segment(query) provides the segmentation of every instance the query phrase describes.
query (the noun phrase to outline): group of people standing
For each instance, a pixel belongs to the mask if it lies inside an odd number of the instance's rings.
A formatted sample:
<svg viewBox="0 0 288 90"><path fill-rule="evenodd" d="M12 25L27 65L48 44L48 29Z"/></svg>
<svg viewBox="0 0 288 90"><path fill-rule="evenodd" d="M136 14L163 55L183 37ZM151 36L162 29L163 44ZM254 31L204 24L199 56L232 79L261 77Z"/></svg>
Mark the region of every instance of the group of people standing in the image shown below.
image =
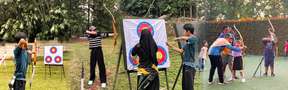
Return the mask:
<svg viewBox="0 0 288 90"><path fill-rule="evenodd" d="M238 77L236 77L236 71L240 71L241 79L242 82L245 82L244 74L243 69L243 63L242 54L244 49L246 48L248 48L244 45L243 40L236 40L236 36L231 27L227 26L223 26L223 31L218 37L212 44L209 49L208 54L210 60L211 66L209 76L209 80L208 84L212 84L215 70L217 69L219 81L218 85L219 84L223 84L227 83L224 81L226 69L227 65L231 73L231 78L227 81L232 81L236 79L238 79Z"/></svg>
<svg viewBox="0 0 288 90"><path fill-rule="evenodd" d="M205 60L209 57L211 65L209 75L209 80L208 84L213 84L213 79L216 68L218 73L219 83L217 84L222 84L229 83L237 79L241 79L241 82L246 82L244 71L244 64L243 60L244 50L248 47L244 45L243 38L239 40L239 34L237 41L237 36L234 30L229 26L224 26L223 31L217 38L209 47L208 42L204 40L202 44L203 45L198 56L199 60L198 59L199 64L196 64L195 55L198 42L198 38L194 34L194 28L192 24L185 24L183 27L184 32L183 36L178 37L174 40L184 41L184 45L180 48L173 46L167 42L167 46L183 55L182 82L182 90L194 90L194 81L196 69L198 67L200 72L204 70ZM134 46L132 53L133 60L139 60L139 63L137 71L138 79L138 90L159 90L159 76L157 66L158 65L156 56L157 50L157 45L148 29L143 29L140 38L139 43ZM275 52L277 40L276 36L273 31L269 29L269 34L262 39L264 46L264 54L263 54L265 66L265 71L264 75L267 76L268 75L268 71L270 68L271 76L275 76L274 69L274 64ZM91 35L95 34L97 39L89 38L90 44L91 54L91 62L94 62L96 58L100 68L100 78L102 87L107 85L106 84L105 66L103 62L103 57L102 50L97 51L100 55L92 56L95 55L94 48L91 46L95 45L95 39L97 44L102 42L98 38L102 35L95 32L87 31L87 33ZM94 73L95 63L91 63L90 69L91 75L89 83L94 81L95 77ZM231 73L231 77L225 81L225 74L227 66ZM239 78L235 75L238 70L241 77Z"/></svg>
<svg viewBox="0 0 288 90"><path fill-rule="evenodd" d="M223 26L223 31L219 36L212 44L209 49L208 54L210 61L211 65L208 84L213 84L213 79L215 70L217 69L219 81L218 85L219 84L231 83L233 81L237 79L241 79L241 82L246 82L246 80L244 76L243 57L244 51L247 47L246 45L245 47L243 40L236 40L236 35L232 28L228 26ZM275 76L274 69L274 60L275 56L277 39L275 33L270 29L268 29L269 33L267 36L262 39L262 41L264 45L263 55L265 70L264 76L268 76L268 72L270 68L270 74L271 76ZM225 81L226 68L227 66L231 73L231 77L229 79ZM242 77L238 78L236 75L236 71L240 71L240 76Z"/></svg>
<svg viewBox="0 0 288 90"><path fill-rule="evenodd" d="M227 81L232 81L239 78L236 75L236 71L240 71L241 79L242 82L245 82L243 67L243 51L246 47L243 42L243 40L236 40L236 36L231 27L227 26L223 26L223 31L216 40L212 43L208 50L208 42L203 40L203 45L200 51L199 56L199 64L195 64L195 55L198 42L198 38L194 34L194 28L192 24L185 24L183 27L184 32L183 36L178 37L174 40L179 40L185 42L182 48L178 48L172 45L167 42L167 46L180 53L184 57L183 59L182 90L194 90L194 80L196 69L198 66L200 71L204 71L204 64L208 55L210 60L211 66L209 76L209 84L212 84L215 71L217 69L219 80L219 84L224 84L226 83L224 79L227 65L231 73L231 78ZM158 49L156 43L148 29L142 29L139 43L134 46L132 53L133 60L139 60L138 70L137 68L138 81L137 85L139 90L159 90L159 75L157 66L158 64L156 54ZM106 77L106 71L101 43L101 39L109 35L97 31L95 26L91 26L86 32L88 34L89 46L91 50L90 63L90 78L87 85L93 85L95 78L95 68L97 62L99 66L100 81L102 88L106 88L107 84ZM27 70L28 62L28 56L29 52L25 50L27 50L27 41L23 38L19 41L18 45L14 51L16 63L16 68L15 75L16 81L14 86L17 87L25 88L25 74ZM269 35L262 39L265 46L264 52L265 66L265 71L264 75L268 75L268 70L270 67L271 76L275 76L274 70L275 44L277 41L276 35L271 31L269 31Z"/></svg>

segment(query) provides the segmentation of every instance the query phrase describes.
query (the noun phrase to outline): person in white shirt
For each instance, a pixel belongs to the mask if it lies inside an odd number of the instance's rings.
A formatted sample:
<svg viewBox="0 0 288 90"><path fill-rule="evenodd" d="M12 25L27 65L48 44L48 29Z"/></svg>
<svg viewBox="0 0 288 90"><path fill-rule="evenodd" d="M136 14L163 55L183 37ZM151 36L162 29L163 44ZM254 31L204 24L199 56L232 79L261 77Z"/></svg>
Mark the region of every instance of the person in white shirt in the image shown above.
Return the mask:
<svg viewBox="0 0 288 90"><path fill-rule="evenodd" d="M208 43L205 39L203 42L203 47L202 47L198 57L199 57L199 71L203 71L204 69L205 63L205 59L206 61L208 54L207 56L208 48Z"/></svg>

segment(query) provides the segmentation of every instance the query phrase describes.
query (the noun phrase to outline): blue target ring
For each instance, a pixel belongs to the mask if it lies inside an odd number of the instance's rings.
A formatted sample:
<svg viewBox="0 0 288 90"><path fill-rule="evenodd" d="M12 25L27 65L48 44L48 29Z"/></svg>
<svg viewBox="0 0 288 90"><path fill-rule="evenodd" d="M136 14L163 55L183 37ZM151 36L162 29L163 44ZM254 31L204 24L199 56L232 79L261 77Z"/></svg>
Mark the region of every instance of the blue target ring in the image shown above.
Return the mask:
<svg viewBox="0 0 288 90"><path fill-rule="evenodd" d="M139 63L139 61L133 60L132 56L132 52L133 48L132 47L129 51L129 55L128 53L129 57L128 59L130 59L128 61L134 66L138 65Z"/></svg>

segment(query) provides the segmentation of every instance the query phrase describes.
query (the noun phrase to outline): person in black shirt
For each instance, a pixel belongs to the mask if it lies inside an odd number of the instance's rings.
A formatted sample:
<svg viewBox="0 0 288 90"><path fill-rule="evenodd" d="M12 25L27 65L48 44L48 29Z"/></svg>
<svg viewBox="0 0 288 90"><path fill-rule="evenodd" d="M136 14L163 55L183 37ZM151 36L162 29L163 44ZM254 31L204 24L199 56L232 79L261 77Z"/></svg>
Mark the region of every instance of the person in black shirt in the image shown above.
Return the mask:
<svg viewBox="0 0 288 90"><path fill-rule="evenodd" d="M139 63L137 71L138 73L138 90L159 90L159 79L157 66L158 64L156 56L156 53L158 49L157 45L148 29L143 29L145 30L142 30L139 43L135 45L132 51L133 60L135 60L139 59ZM140 57L138 58L134 57L136 56Z"/></svg>

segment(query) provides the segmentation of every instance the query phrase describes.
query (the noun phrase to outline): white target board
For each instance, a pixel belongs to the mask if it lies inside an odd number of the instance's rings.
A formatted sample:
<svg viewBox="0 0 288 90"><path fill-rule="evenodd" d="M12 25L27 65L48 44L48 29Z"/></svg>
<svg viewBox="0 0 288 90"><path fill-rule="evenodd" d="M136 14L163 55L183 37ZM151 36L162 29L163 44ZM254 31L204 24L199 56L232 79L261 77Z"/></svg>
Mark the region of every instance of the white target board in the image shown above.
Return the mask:
<svg viewBox="0 0 288 90"><path fill-rule="evenodd" d="M44 64L57 65L63 65L63 46L45 46L44 49Z"/></svg>
<svg viewBox="0 0 288 90"><path fill-rule="evenodd" d="M148 28L149 32L152 34L154 39L157 44L158 48L157 56L158 64L158 68L167 68L170 66L169 55L169 50L166 44L167 40L167 36L166 32L165 21L162 19L124 19L123 22L124 33L125 43L125 55L127 56L124 56L126 60L126 68L129 70L133 70L137 69L137 65L139 64L139 61L135 60L133 60L131 56L133 47L138 43L139 43L141 32L143 29L144 28Z"/></svg>

